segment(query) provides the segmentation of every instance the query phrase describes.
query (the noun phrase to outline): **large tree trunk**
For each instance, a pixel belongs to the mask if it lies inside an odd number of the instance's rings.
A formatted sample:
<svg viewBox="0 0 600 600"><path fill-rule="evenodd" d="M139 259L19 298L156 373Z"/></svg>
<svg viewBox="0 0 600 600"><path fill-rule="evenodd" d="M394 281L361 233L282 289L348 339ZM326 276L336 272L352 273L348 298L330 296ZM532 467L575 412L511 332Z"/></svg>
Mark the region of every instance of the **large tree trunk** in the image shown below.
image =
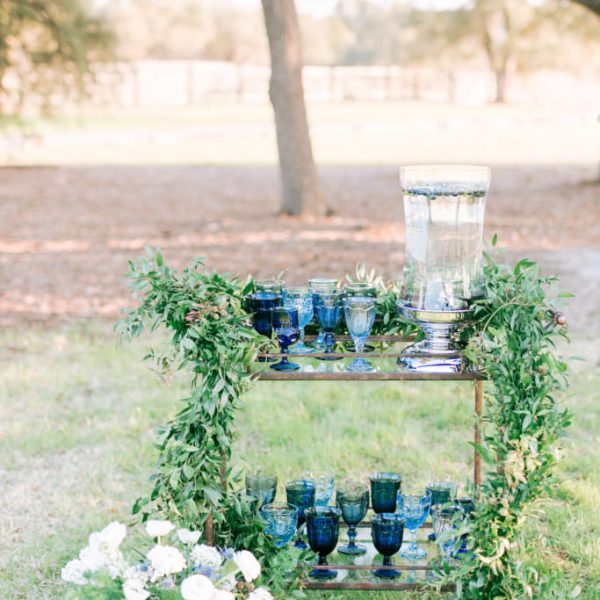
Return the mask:
<svg viewBox="0 0 600 600"><path fill-rule="evenodd" d="M269 93L274 110L282 185L283 198L282 213L290 215L308 214L315 215L324 215L326 208L321 192L313 156L303 92L300 33L294 0L262 0L262 3L270 49L272 68Z"/></svg>
<svg viewBox="0 0 600 600"><path fill-rule="evenodd" d="M587 8L596 14L600 16L600 0L573 0L574 2L583 6Z"/></svg>

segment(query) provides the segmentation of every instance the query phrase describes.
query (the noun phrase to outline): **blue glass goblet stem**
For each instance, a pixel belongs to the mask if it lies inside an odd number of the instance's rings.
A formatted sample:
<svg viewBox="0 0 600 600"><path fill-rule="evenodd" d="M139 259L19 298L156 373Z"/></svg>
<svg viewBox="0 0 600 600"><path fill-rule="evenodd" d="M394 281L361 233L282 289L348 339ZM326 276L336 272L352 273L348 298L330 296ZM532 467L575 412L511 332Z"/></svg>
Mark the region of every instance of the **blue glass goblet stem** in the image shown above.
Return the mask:
<svg viewBox="0 0 600 600"><path fill-rule="evenodd" d="M386 567L392 567L391 557L398 552L402 544L404 531L404 522L399 514L387 513L381 513L374 516L371 522L373 544L378 552L383 556L383 565ZM375 576L381 578L398 578L401 574L399 570L387 568L385 569L378 569L373 572Z"/></svg>
<svg viewBox="0 0 600 600"><path fill-rule="evenodd" d="M336 504L341 511L343 520L348 526L348 535L349 543L337 549L340 553L352 556L358 556L366 553L366 547L356 544L356 527L367 514L369 503L369 489L365 486L356 486L342 490L337 490L336 495Z"/></svg>
<svg viewBox="0 0 600 600"><path fill-rule="evenodd" d="M333 354L335 343L335 337L334 332L340 320L342 312L342 294L338 292L315 292L313 295L313 303L315 315L318 322L325 334L325 354ZM330 356L332 357L318 357L322 360L339 360L341 357Z"/></svg>
<svg viewBox="0 0 600 600"><path fill-rule="evenodd" d="M419 492L398 493L398 511L402 516L404 520L407 533L407 539L400 552L401 557L411 560L415 560L426 558L427 554L425 550L419 548L416 542L417 532L418 528L422 526L428 516L431 504L431 494L429 491Z"/></svg>
<svg viewBox="0 0 600 600"><path fill-rule="evenodd" d="M293 344L298 340L299 333L298 324L298 311L294 308L287 305L271 309L273 330L274 330L281 348L281 361L271 366L272 369L279 371L290 371L300 369L299 365L288 361L288 347Z"/></svg>
<svg viewBox="0 0 600 600"><path fill-rule="evenodd" d="M310 548L318 555L318 566L328 565L326 557L335 549L338 542L339 536L339 523L341 512L338 508L327 506L316 506L305 510L307 525L307 535ZM317 579L333 579L337 575L336 571L329 569L314 569L310 572L310 576Z"/></svg>
<svg viewBox="0 0 600 600"><path fill-rule="evenodd" d="M367 296L360 296L356 295L344 299L344 313L348 330L353 339L356 353L359 354L364 353L365 345L373 325L375 318L375 299ZM369 372L374 370L371 364L362 357L357 357L346 367L345 371L356 372Z"/></svg>
<svg viewBox="0 0 600 600"><path fill-rule="evenodd" d="M297 537L294 546L303 550L307 548L306 543L302 540L301 533L302 526L305 522L305 510L314 506L315 500L315 486L313 482L305 480L290 481L286 485L286 494L287 502L297 507L298 511L297 530Z"/></svg>

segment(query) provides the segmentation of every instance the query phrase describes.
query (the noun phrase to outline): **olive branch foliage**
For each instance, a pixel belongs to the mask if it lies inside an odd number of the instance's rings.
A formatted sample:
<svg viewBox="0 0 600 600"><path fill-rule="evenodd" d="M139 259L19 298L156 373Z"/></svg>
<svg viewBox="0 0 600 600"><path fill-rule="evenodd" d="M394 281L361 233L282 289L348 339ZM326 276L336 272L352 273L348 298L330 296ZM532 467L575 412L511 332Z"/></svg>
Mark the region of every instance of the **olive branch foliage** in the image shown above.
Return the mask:
<svg viewBox="0 0 600 600"><path fill-rule="evenodd" d="M251 278L243 285L236 278L207 271L201 259L193 262L179 274L167 266L160 251L147 248L147 257L129 263L129 277L141 303L116 326L123 336L138 336L147 325L152 331L163 327L171 336L163 352L146 355L161 373L187 368L191 376L189 397L182 399L183 408L160 430L156 446L160 454L149 495L137 500L132 511L146 517L158 513L190 527L203 527L209 518L213 521L216 544L253 550L264 565L265 581L276 596L287 597L300 593L301 572L288 551L277 551L262 530L259 518L244 500L240 477L229 466L235 434L235 416L242 396L252 384L250 368L260 348L269 342L252 329L242 298L254 288ZM567 335L548 291L556 279L540 276L537 264L524 259L511 268L485 253L484 258L485 297L473 304L474 321L464 333L465 355L471 364L486 371L490 384L486 387L482 444L475 447L487 466L484 482L477 491L477 508L464 530L469 533L469 554L448 577L457 582L457 596L471 600L532 598L542 583L534 569L523 560L523 525L536 500L552 487L557 441L571 417L560 406L557 394L567 386L567 367L557 354L555 342ZM354 277L346 276L349 281L369 281L377 290L377 316L374 334L409 334L415 330L397 314L398 288L361 264Z"/></svg>

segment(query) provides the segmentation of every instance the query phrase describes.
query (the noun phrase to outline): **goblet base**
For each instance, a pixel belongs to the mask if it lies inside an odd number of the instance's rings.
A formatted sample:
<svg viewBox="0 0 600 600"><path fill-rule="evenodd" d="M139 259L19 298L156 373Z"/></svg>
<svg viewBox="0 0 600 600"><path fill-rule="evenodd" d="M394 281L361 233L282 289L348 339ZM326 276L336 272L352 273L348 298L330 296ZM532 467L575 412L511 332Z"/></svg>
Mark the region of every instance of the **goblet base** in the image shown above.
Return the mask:
<svg viewBox="0 0 600 600"><path fill-rule="evenodd" d="M330 569L312 569L309 574L310 577L315 579L322 580L329 580L337 578L337 571Z"/></svg>
<svg viewBox="0 0 600 600"><path fill-rule="evenodd" d="M294 347L290 349L289 353L292 355L300 355L311 354L315 352L316 350L307 345L302 342L298 342Z"/></svg>
<svg viewBox="0 0 600 600"><path fill-rule="evenodd" d="M395 579L401 577L401 571L394 569L377 569L373 571L375 577L383 579Z"/></svg>
<svg viewBox="0 0 600 600"><path fill-rule="evenodd" d="M344 370L348 372L362 373L373 372L376 370L370 363L363 359L354 359L350 364L346 366Z"/></svg>
<svg viewBox="0 0 600 600"><path fill-rule="evenodd" d="M404 546L400 549L399 556L405 559L410 560L419 560L427 558L427 552L415 544L410 544L405 547Z"/></svg>
<svg viewBox="0 0 600 600"><path fill-rule="evenodd" d="M342 554L352 556L358 556L366 554L367 549L363 546L356 544L351 545L349 544L339 547L338 547L337 551Z"/></svg>
<svg viewBox="0 0 600 600"><path fill-rule="evenodd" d="M275 370L284 372L289 371L294 371L300 369L300 365L296 363L290 362L280 362L270 366L270 368Z"/></svg>

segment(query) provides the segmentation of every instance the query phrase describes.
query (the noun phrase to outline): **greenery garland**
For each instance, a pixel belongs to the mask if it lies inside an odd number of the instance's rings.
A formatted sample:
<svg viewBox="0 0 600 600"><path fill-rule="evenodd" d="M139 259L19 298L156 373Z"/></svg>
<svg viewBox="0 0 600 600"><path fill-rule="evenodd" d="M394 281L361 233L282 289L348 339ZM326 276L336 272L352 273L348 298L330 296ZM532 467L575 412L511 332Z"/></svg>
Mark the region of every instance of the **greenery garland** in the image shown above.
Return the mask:
<svg viewBox="0 0 600 600"><path fill-rule="evenodd" d="M201 260L193 262L179 275L165 265L161 252L147 249L148 257L129 264L129 277L143 300L119 325L120 332L131 337L139 334L148 322L153 330L162 325L172 336L165 352L148 354L161 371L188 368L192 374L190 397L183 399L184 406L160 433L157 445L160 455L150 495L137 500L132 511L146 517L155 512L193 527L205 524L205 537L223 546L251 549L262 560L273 593L287 597L284 580L293 568L291 555L276 550L262 531L259 519L248 507L239 486L239 476L223 466L229 461L235 432L234 420L240 397L251 385L250 368L266 339L253 332L242 304L243 296L253 288L250 280L243 286L235 279L207 272ZM567 335L545 291L555 279L540 277L536 264L523 259L512 270L485 255L485 297L474 305L475 324L465 332L467 359L486 370L492 385L487 389L483 443L476 449L490 468L478 494L477 510L468 526L471 554L451 576L457 581L460 597L484 600L531 597L540 583L534 570L522 562L520 544L525 516L533 503L552 483L551 469L556 461L554 447L561 430L570 423L568 414L560 408L555 393L566 386L566 365L556 356L555 338ZM378 334L406 333L411 329L398 318L396 309L397 289L360 265L355 280L372 282L378 291ZM292 572L293 587L298 587L301 574Z"/></svg>

